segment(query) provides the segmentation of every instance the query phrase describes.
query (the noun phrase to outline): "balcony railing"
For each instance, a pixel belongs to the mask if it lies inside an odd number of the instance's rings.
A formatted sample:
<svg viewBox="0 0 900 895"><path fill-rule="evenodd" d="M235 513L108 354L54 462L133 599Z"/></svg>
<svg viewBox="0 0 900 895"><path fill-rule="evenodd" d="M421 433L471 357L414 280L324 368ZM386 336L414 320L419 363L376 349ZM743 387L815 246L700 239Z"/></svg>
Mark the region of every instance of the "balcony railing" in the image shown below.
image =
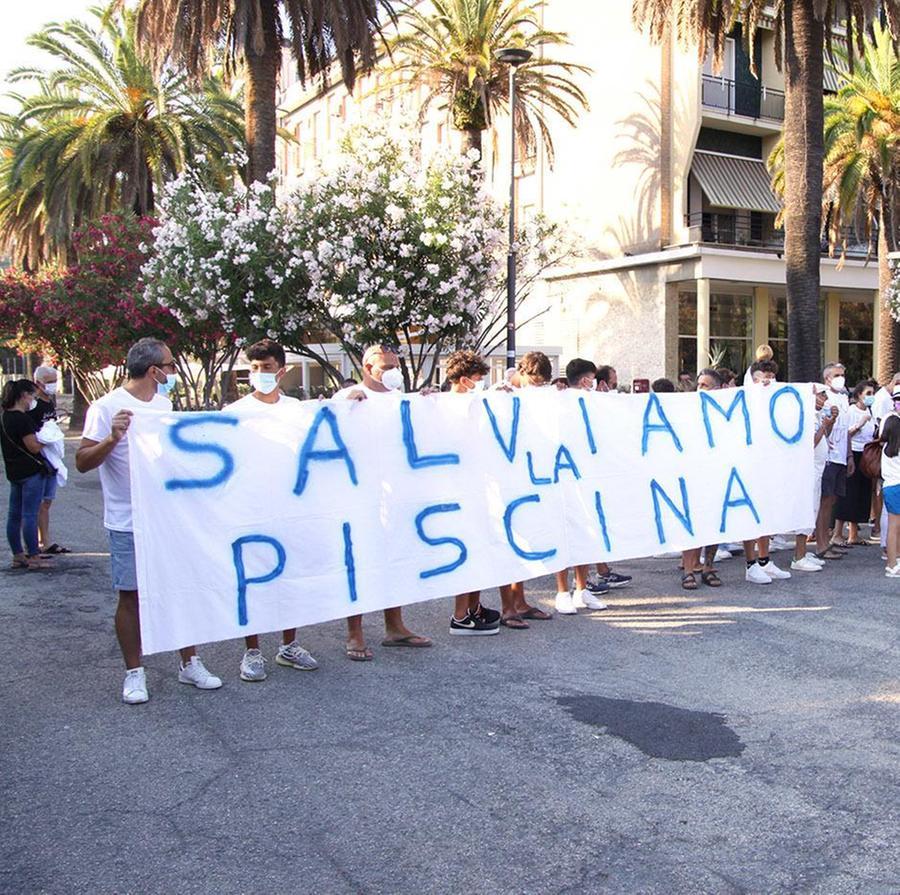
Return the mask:
<svg viewBox="0 0 900 895"><path fill-rule="evenodd" d="M686 216L686 223L690 230L690 241L726 246L756 248L784 251L784 230L775 227L773 215L747 211L736 211L731 213L701 212ZM873 231L868 239L851 227L841 229L841 242L835 247L835 255L844 251L851 256L864 256L871 253L874 257L877 243L877 232ZM827 238L821 241L822 254L829 254L829 244Z"/></svg>
<svg viewBox="0 0 900 895"><path fill-rule="evenodd" d="M739 83L732 80L711 76L703 75L701 101L703 106L727 114L782 122L784 118L785 101L783 92L766 87L757 83Z"/></svg>

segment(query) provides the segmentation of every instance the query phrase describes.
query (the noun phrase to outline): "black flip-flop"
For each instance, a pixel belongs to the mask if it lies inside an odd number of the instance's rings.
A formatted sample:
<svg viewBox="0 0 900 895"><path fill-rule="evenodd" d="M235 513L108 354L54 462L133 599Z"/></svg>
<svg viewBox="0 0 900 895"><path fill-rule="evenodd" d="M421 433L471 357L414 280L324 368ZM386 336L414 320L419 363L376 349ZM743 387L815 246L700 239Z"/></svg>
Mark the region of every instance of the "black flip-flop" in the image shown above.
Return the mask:
<svg viewBox="0 0 900 895"><path fill-rule="evenodd" d="M505 617L501 617L500 624L503 626L513 630L522 630L527 629L531 626L519 615L512 615Z"/></svg>
<svg viewBox="0 0 900 895"><path fill-rule="evenodd" d="M364 662L373 661L374 655L371 649L367 647L363 649L358 649L347 647L345 647L345 652L347 656L351 661Z"/></svg>
<svg viewBox="0 0 900 895"><path fill-rule="evenodd" d="M711 587L720 587L722 584L721 580L715 571L701 572L701 579L704 584Z"/></svg>
<svg viewBox="0 0 900 895"><path fill-rule="evenodd" d="M55 543L42 552L42 555L52 555L71 554L71 550Z"/></svg>
<svg viewBox="0 0 900 895"><path fill-rule="evenodd" d="M432 646L432 642L429 638L418 635L413 634L402 637L396 638L386 638L381 642L382 647L428 648Z"/></svg>

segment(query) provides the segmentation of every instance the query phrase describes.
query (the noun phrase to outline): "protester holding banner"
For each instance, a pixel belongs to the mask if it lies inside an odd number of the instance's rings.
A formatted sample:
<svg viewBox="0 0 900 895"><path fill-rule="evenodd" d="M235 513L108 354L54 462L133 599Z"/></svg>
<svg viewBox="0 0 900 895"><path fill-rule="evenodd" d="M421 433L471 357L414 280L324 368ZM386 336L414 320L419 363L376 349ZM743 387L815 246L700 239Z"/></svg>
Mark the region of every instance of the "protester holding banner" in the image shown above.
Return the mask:
<svg viewBox="0 0 900 895"><path fill-rule="evenodd" d="M254 391L228 406L229 413L245 414L264 413L275 414L280 412L289 413L291 404L299 404L298 400L283 394L278 385L286 370L286 356L283 347L273 340L264 339L252 345L244 353L250 365L250 383ZM296 627L282 630L282 643L277 651L275 660L278 665L302 671L312 671L318 669L318 663L312 656L296 639ZM240 679L249 682L259 682L267 679L266 661L260 649L259 635L245 636L245 652L240 664Z"/></svg>
<svg viewBox="0 0 900 895"><path fill-rule="evenodd" d="M822 482L822 497L817 522L817 558L829 560L841 559L842 554L831 542L832 519L834 507L838 498L845 496L848 473L852 475L854 468L849 431L849 404L844 390L845 386L844 366L837 361L827 365L823 371L823 380L828 389L826 406L834 419L834 424L827 437L828 456Z"/></svg>
<svg viewBox="0 0 900 895"><path fill-rule="evenodd" d="M380 344L367 347L362 360L362 372L363 382L343 389L336 394L334 398L360 401L372 398L379 400L397 400L402 395L403 377L397 353L392 347ZM385 637L382 641L382 647L398 647L421 648L429 647L433 644L429 638L413 633L404 624L400 606L384 610ZM347 617L348 635L345 647L346 656L353 661L371 661L374 657L372 650L366 645L362 624L363 615L356 615Z"/></svg>
<svg viewBox="0 0 900 895"><path fill-rule="evenodd" d="M770 559L769 551L770 545L770 536L766 535L755 539L744 541L744 549L746 564L745 580L753 584L762 585L770 584L773 580L791 579L791 573L781 569ZM772 349L765 344L757 349L758 360L752 364L748 371L751 386L770 388L777 381L778 366L772 359Z"/></svg>
<svg viewBox="0 0 900 895"><path fill-rule="evenodd" d="M176 368L171 351L162 341L146 337L131 347L126 358L127 383L93 403L88 410L82 440L76 454L76 468L83 473L99 467L104 503L104 524L109 536L113 584L118 593L118 604L115 618L116 632L126 667L122 698L128 704L146 703L149 697L145 672L141 662L141 641L131 496L130 463L127 434L134 413L146 410L172 410L172 404L168 397L176 382ZM222 680L207 671L192 646L180 650L179 682L206 690L222 687Z"/></svg>
<svg viewBox="0 0 900 895"><path fill-rule="evenodd" d="M699 570L702 583L714 588L720 587L722 583L714 568L714 562L718 547L717 543L703 548L694 548L682 552L682 588L686 590L696 590L698 586L696 575ZM707 368L700 371L697 376L696 387L698 392L707 392L722 389L722 383L717 371L712 368ZM703 563L701 567L701 553L703 557Z"/></svg>
<svg viewBox="0 0 900 895"><path fill-rule="evenodd" d="M481 606L479 590L455 596L454 612L450 620L450 634L460 636L477 636L494 635L499 633L501 612ZM450 355L446 364L446 380L449 384L449 392L455 394L480 393L486 386L489 367L482 357L474 351L460 350Z"/></svg>
<svg viewBox="0 0 900 895"><path fill-rule="evenodd" d="M556 573L556 581L557 591L555 599L555 610L561 614L576 614L579 607L595 610L604 610L608 606L599 597L609 591L609 584L594 581L594 589L589 589L589 565L579 565L574 568L574 591L570 593L568 585L568 567ZM566 367L566 380L569 388L590 391L594 391L598 369L591 361L579 357L570 361Z"/></svg>
<svg viewBox="0 0 900 895"><path fill-rule="evenodd" d="M39 570L51 567L40 556L38 537L38 515L44 488L44 480L51 472L41 454L42 446L36 437L37 427L29 413L36 405L36 386L31 380L24 379L7 382L3 387L0 403L2 410L0 417L0 439L6 475L10 486L7 526L7 537L13 557L12 567Z"/></svg>
<svg viewBox="0 0 900 895"><path fill-rule="evenodd" d="M828 452L827 437L834 424L834 417L829 413L824 411L828 388L823 384L814 384L816 415L816 422L814 436L814 505L818 510L821 500L822 478L827 460ZM791 565L791 571L818 572L824 567L825 561L807 553L808 541L816 536L814 531L796 533L794 556Z"/></svg>
<svg viewBox="0 0 900 895"><path fill-rule="evenodd" d="M526 603L524 581L500 586L501 606L502 611L501 625L514 629L524 629L529 627L527 620L551 620L552 614ZM509 378L510 386L523 389L542 388L548 385L552 379L552 365L545 353L538 351L530 351L519 359L514 375Z"/></svg>

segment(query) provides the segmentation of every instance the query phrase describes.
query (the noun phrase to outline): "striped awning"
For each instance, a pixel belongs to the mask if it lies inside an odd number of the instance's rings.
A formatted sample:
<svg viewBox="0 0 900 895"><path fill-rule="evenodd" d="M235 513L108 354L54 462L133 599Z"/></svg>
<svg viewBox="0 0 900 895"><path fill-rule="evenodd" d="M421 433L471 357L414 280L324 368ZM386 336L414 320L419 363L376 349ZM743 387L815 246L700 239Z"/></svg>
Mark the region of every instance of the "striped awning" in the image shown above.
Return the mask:
<svg viewBox="0 0 900 895"><path fill-rule="evenodd" d="M764 163L760 160L697 150L694 155L691 169L710 204L716 207L773 213L779 212L782 206L770 188L771 179Z"/></svg>

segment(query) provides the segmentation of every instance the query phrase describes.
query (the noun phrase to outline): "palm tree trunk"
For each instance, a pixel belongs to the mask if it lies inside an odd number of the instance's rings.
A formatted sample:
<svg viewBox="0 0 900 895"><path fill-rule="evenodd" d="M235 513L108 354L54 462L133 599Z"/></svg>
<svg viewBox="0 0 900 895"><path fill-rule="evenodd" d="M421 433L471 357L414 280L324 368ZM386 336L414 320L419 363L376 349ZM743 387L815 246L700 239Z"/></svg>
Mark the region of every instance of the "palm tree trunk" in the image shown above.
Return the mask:
<svg viewBox="0 0 900 895"><path fill-rule="evenodd" d="M477 150L481 155L482 151L482 132L480 129L472 128L462 130L462 142L461 151L464 156L469 150L473 149Z"/></svg>
<svg viewBox="0 0 900 895"><path fill-rule="evenodd" d="M785 0L785 117L784 136L785 158L785 249L787 293L789 381L818 381L820 374L820 334L819 329L821 217L824 146L823 74L824 62L824 26L816 17L811 0Z"/></svg>
<svg viewBox="0 0 900 895"><path fill-rule="evenodd" d="M263 53L255 53L252 36L248 38L248 45L246 49L246 71L247 77L245 122L248 153L248 182L265 181L267 176L276 166L275 142L276 138L276 99L277 75L281 61L281 50L277 39L276 18L276 0L259 0L264 38Z"/></svg>
<svg viewBox="0 0 900 895"><path fill-rule="evenodd" d="M886 385L898 368L898 346L900 346L900 325L894 320L885 301L892 279L888 256L893 247L889 241L889 236L892 232L890 219L886 217L883 203L879 212L878 251L879 286L876 311L879 317L879 339L876 348L876 369L875 374L881 384Z"/></svg>

